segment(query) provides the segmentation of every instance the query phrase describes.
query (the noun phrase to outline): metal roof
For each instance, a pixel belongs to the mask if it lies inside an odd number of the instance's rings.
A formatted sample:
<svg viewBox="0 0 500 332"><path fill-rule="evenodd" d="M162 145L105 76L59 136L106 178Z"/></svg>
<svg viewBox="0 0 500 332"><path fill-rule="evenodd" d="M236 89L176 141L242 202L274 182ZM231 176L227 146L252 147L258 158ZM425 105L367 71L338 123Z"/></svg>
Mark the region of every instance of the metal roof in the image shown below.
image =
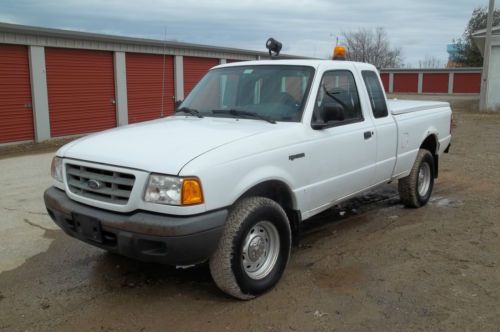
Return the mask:
<svg viewBox="0 0 500 332"><path fill-rule="evenodd" d="M105 34L68 30L4 23L0 22L0 36L10 34L31 37L36 37L38 41L41 38L51 38L85 42L95 42L154 48L162 48L179 50L196 51L215 53L235 54L247 56L268 58L269 54L265 52L243 49L190 43L171 41L165 41L153 39L130 37ZM284 54L279 57L286 58L306 58L301 56L286 55ZM0 43L2 42L2 38L0 38Z"/></svg>
<svg viewBox="0 0 500 332"><path fill-rule="evenodd" d="M380 73L409 73L434 72L438 73L441 72L445 73L452 72L481 72L483 67L451 67L449 68L384 68L380 69Z"/></svg>
<svg viewBox="0 0 500 332"><path fill-rule="evenodd" d="M477 31L472 34L473 37L484 37L486 34L486 29L482 29ZM492 34L500 34L500 25L492 27Z"/></svg>
<svg viewBox="0 0 500 332"><path fill-rule="evenodd" d="M480 51L481 54L484 55L485 42L486 36L486 29L475 31L472 35L473 40L476 45ZM500 25L492 27L491 43L496 46L500 45Z"/></svg>

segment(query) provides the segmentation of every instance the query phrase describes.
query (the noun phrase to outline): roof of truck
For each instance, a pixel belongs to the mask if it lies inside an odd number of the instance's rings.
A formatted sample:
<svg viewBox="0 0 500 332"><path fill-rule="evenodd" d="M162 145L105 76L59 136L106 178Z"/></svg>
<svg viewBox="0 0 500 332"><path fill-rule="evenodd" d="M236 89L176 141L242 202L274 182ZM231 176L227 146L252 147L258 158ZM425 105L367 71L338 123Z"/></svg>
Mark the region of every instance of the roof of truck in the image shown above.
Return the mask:
<svg viewBox="0 0 500 332"><path fill-rule="evenodd" d="M342 67L346 67L352 65L359 67L371 67L374 69L375 67L370 64L359 62L348 61L340 60L332 60L326 59L322 60L314 59L291 59L281 60L275 59L277 60L264 60L242 61L224 64L219 65L213 68L231 67L236 66L268 65L286 65L307 66L311 66L316 68L320 66L325 64L330 65L334 63Z"/></svg>

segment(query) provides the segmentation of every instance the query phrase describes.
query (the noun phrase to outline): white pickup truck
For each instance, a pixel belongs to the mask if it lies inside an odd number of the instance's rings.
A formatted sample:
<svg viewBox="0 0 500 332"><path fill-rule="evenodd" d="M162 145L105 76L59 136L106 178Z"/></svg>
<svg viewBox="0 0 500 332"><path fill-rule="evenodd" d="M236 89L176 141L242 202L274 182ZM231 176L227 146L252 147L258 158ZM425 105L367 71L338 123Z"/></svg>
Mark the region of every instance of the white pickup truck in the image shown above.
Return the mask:
<svg viewBox="0 0 500 332"><path fill-rule="evenodd" d="M221 290L239 299L249 299L269 290L279 281L289 260L292 238L297 235L301 222L361 192L398 179L401 200L407 207L421 207L429 200L438 171L439 158L451 145L451 110L447 102L387 101L376 68L369 64L326 60L268 60L236 63L216 66L202 79L173 116L110 130L81 138L60 148L52 163L53 186L45 191L44 198L49 215L69 235L103 249L141 260L183 266L208 261L213 279Z"/></svg>

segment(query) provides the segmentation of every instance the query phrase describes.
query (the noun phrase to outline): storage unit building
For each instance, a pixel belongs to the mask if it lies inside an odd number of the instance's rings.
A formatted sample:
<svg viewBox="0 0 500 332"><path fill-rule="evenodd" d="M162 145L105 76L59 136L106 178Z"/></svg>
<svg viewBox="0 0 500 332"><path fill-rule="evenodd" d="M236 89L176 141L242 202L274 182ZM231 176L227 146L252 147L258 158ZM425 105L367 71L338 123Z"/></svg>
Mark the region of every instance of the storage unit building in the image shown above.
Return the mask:
<svg viewBox="0 0 500 332"><path fill-rule="evenodd" d="M395 68L393 69L382 69L380 73L382 82L387 93L418 94L479 94L482 68L453 68L433 69L435 68L425 69Z"/></svg>
<svg viewBox="0 0 500 332"><path fill-rule="evenodd" d="M172 114L177 100L182 100L210 68L226 61L242 61L269 58L267 53L247 50L194 44L125 37L0 23L0 144L30 141L42 141L52 138L84 134L131 123L155 119Z"/></svg>
<svg viewBox="0 0 500 332"><path fill-rule="evenodd" d="M489 63L488 66L488 87L486 93L486 98L485 103L486 108L493 110L500 111L500 35L500 25L492 28ZM480 30L473 34L473 38L481 53L484 54L485 46L485 40L486 30Z"/></svg>

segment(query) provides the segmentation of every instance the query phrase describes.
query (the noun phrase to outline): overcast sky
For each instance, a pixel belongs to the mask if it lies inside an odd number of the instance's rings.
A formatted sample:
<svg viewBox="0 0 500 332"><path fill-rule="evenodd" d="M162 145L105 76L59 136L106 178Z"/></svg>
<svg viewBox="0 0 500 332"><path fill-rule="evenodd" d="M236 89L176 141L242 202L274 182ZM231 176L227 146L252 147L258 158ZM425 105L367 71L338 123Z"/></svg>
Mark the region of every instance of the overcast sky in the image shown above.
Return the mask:
<svg viewBox="0 0 500 332"><path fill-rule="evenodd" d="M443 63L447 61L446 44L461 36L474 7L488 5L488 0L287 0L210 0L128 0L30 0L0 0L0 21L2 22L139 37L163 39L166 29L166 39L187 42L265 51L265 40L271 36L284 43L284 52L297 55L327 57L335 44L335 38L345 31L363 27L367 28L384 27L387 31L392 44L402 48L405 63L416 64L427 55L439 58Z"/></svg>

